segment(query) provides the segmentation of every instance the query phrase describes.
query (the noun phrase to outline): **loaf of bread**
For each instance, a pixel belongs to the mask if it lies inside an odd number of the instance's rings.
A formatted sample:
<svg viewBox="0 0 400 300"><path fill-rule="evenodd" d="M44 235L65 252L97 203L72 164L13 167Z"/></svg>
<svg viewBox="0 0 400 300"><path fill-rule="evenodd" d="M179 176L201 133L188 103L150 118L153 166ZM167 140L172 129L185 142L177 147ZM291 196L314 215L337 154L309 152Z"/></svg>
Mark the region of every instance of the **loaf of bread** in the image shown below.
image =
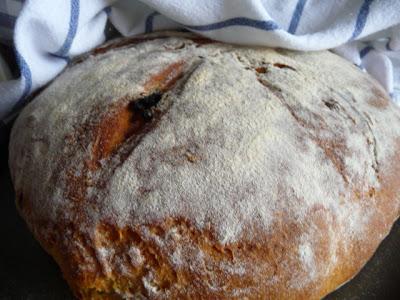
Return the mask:
<svg viewBox="0 0 400 300"><path fill-rule="evenodd" d="M377 83L359 68L328 51L304 53L283 50L227 45L184 33L160 33L134 38L114 41L76 60L24 109L13 127L10 144L10 165L18 210L43 248L53 256L77 298L88 299L319 299L353 277L364 265L390 230L400 211L400 112Z"/></svg>

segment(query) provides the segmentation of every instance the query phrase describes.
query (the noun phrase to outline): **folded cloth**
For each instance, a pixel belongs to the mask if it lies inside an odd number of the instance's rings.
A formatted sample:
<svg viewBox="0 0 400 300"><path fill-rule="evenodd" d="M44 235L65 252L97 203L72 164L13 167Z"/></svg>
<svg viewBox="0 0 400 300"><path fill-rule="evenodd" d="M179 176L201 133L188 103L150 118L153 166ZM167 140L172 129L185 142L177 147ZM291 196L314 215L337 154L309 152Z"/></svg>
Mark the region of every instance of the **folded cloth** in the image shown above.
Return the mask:
<svg viewBox="0 0 400 300"><path fill-rule="evenodd" d="M0 4L0 37L7 38L14 27L13 39L17 61L21 74L20 78L0 83L0 120L4 120L24 105L28 95L47 83L63 70L70 58L89 50L105 41L104 30L108 18L123 36L128 36L157 30L183 28L220 41L239 44L279 47L306 51L331 49L364 69L377 79L392 97L394 101L400 103L400 54L396 51L400 50L400 0L343 0L329 1L307 0L205 0L201 1L193 0L119 0L67 0L2 0Z"/></svg>

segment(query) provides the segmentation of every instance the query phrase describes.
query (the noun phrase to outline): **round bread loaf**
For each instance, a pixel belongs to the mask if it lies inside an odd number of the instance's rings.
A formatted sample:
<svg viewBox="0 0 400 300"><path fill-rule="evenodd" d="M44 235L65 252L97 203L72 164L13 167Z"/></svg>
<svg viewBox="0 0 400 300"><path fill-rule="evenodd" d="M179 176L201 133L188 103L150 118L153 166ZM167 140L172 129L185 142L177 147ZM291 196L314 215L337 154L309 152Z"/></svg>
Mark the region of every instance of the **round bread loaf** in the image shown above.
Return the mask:
<svg viewBox="0 0 400 300"><path fill-rule="evenodd" d="M137 38L120 40L106 45L75 61L22 111L12 130L10 146L10 165L18 210L39 242L56 260L75 295L81 299L319 299L353 277L367 261L390 230L400 211L400 113L377 83L356 67L329 51L304 53L275 49L240 47L213 42L190 34L160 33Z"/></svg>

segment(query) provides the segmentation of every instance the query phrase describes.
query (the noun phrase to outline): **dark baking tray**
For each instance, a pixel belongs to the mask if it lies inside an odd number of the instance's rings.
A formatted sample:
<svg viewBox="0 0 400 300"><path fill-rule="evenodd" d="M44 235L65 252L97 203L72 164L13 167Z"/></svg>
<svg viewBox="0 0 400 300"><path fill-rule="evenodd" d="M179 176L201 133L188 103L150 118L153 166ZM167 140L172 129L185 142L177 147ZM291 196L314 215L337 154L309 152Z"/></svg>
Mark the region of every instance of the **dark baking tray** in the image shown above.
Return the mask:
<svg viewBox="0 0 400 300"><path fill-rule="evenodd" d="M0 253L0 299L27 299L31 300L74 299L63 279L56 264L34 239L17 213L14 203L14 194L7 164L6 142L4 139L0 148ZM400 220L398 220L392 229L391 233L382 243L373 257L356 277L338 290L326 297L327 300L336 300L341 299L352 300L377 299L381 300L388 299L400 299Z"/></svg>

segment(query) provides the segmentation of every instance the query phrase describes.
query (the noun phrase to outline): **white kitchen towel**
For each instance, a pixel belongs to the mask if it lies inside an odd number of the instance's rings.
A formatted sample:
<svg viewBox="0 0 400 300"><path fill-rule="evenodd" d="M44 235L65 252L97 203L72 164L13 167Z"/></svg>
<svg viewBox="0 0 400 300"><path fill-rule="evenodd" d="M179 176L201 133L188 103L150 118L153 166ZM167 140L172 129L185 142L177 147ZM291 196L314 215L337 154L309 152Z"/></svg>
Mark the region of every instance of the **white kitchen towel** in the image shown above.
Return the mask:
<svg viewBox="0 0 400 300"><path fill-rule="evenodd" d="M181 0L24 0L0 0L0 38L7 38L5 34L13 30L13 40L21 78L0 83L0 120L4 120L25 104L28 95L48 82L61 72L71 58L95 47L104 41L104 29L108 18L119 31L125 36L165 29L183 28L220 41L239 44L269 46L308 51L326 49L331 49L372 74L384 87L396 102L400 102L400 18L400 0L339 0L331 1L309 0ZM17 7L22 7L20 13Z"/></svg>

